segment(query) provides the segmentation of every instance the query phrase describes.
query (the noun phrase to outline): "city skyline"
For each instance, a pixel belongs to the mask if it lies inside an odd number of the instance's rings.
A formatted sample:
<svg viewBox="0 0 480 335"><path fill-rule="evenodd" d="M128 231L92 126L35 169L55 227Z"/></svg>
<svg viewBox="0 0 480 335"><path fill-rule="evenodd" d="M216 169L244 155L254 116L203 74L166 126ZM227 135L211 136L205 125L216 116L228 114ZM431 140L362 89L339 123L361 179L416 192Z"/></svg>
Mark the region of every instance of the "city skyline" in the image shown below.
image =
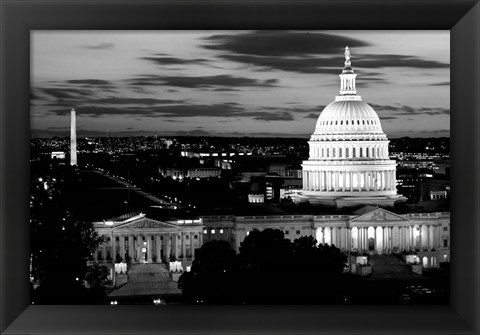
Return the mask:
<svg viewBox="0 0 480 335"><path fill-rule="evenodd" d="M449 89L449 31L170 31L132 32L36 31L32 33L31 74L31 132L33 137L68 136L71 107L77 110L78 136L134 136L138 135L249 136L309 137L324 106L333 101L339 90L339 78L344 60L343 49L348 45L352 52L352 66L356 73L358 94L379 114L384 132L391 138L406 136L415 137L448 137L450 132Z"/></svg>

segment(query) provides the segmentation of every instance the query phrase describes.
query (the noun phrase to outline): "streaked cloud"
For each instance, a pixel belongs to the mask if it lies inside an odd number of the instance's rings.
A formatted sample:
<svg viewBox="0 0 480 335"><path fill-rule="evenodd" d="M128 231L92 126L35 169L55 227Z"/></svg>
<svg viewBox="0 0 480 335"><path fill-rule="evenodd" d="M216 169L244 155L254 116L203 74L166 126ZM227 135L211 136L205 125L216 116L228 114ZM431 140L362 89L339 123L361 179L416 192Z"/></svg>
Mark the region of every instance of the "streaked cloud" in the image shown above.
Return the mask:
<svg viewBox="0 0 480 335"><path fill-rule="evenodd" d="M106 50L114 48L115 44L113 43L108 42L105 42L101 43L93 45L88 45L82 46L87 49L98 50Z"/></svg>

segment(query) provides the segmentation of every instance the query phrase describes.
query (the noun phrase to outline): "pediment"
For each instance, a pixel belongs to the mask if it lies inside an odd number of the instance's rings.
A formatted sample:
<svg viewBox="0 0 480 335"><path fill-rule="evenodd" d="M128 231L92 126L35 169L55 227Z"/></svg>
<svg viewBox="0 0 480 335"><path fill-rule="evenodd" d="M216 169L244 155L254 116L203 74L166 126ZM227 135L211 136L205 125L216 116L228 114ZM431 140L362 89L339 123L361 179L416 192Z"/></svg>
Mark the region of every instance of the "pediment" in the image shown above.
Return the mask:
<svg viewBox="0 0 480 335"><path fill-rule="evenodd" d="M170 223L160 221L147 218L142 218L140 219L129 222L123 223L114 228L121 229L170 229L178 227Z"/></svg>
<svg viewBox="0 0 480 335"><path fill-rule="evenodd" d="M376 208L376 209L352 219L351 222L361 222L382 221L407 221L409 220L399 215L381 208Z"/></svg>

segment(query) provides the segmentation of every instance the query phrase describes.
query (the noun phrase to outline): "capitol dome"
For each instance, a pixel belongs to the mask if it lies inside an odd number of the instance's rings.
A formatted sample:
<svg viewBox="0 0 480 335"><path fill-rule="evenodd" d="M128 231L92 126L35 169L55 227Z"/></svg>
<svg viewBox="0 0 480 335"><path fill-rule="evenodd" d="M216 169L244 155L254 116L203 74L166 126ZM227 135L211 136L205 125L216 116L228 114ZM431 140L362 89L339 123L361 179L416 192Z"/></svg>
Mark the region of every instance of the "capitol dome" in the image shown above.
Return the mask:
<svg viewBox="0 0 480 335"><path fill-rule="evenodd" d="M322 135L330 133L351 133L355 132L378 133L384 134L383 133L379 117L372 107L359 99L357 100L342 100L343 97L338 97L337 100L332 102L325 107L318 118L315 129L314 135Z"/></svg>
<svg viewBox="0 0 480 335"><path fill-rule="evenodd" d="M303 191L298 197L298 201L308 201L312 203L320 203L341 207L362 204L380 204L390 206L396 201L405 201L404 197L397 195L396 186L396 162L390 159L388 150L389 140L383 131L379 117L373 108L364 102L356 90L356 76L350 62L350 50L346 46L345 53L345 64L340 77L340 94L336 96L334 101L327 105L319 115L315 128L309 142L309 159L302 164L303 180Z"/></svg>

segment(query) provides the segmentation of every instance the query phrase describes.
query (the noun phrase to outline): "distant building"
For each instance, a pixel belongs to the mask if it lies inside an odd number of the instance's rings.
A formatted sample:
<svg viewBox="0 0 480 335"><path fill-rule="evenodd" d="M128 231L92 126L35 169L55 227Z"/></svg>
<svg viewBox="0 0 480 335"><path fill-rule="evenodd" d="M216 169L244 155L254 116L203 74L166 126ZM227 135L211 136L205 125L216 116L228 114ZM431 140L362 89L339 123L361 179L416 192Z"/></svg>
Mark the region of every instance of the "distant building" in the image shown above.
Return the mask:
<svg viewBox="0 0 480 335"><path fill-rule="evenodd" d="M53 159L57 159L61 160L65 159L66 155L65 156L65 152L61 151L53 151L55 152L51 152L51 158Z"/></svg>
<svg viewBox="0 0 480 335"><path fill-rule="evenodd" d="M183 168L166 168L162 174L166 177L170 177L174 179L193 178L215 178L221 176L221 170L217 168L202 167L204 168L189 168L191 169Z"/></svg>
<svg viewBox="0 0 480 335"><path fill-rule="evenodd" d="M206 168L196 168L188 169L186 173L187 178L209 178L220 177L221 175L221 170L217 168L210 168L204 167Z"/></svg>
<svg viewBox="0 0 480 335"><path fill-rule="evenodd" d="M265 195L263 194L248 194L248 202L251 203L264 203L265 201Z"/></svg>
<svg viewBox="0 0 480 335"><path fill-rule="evenodd" d="M432 200L436 200L447 199L447 192L445 191L430 191L430 199Z"/></svg>

